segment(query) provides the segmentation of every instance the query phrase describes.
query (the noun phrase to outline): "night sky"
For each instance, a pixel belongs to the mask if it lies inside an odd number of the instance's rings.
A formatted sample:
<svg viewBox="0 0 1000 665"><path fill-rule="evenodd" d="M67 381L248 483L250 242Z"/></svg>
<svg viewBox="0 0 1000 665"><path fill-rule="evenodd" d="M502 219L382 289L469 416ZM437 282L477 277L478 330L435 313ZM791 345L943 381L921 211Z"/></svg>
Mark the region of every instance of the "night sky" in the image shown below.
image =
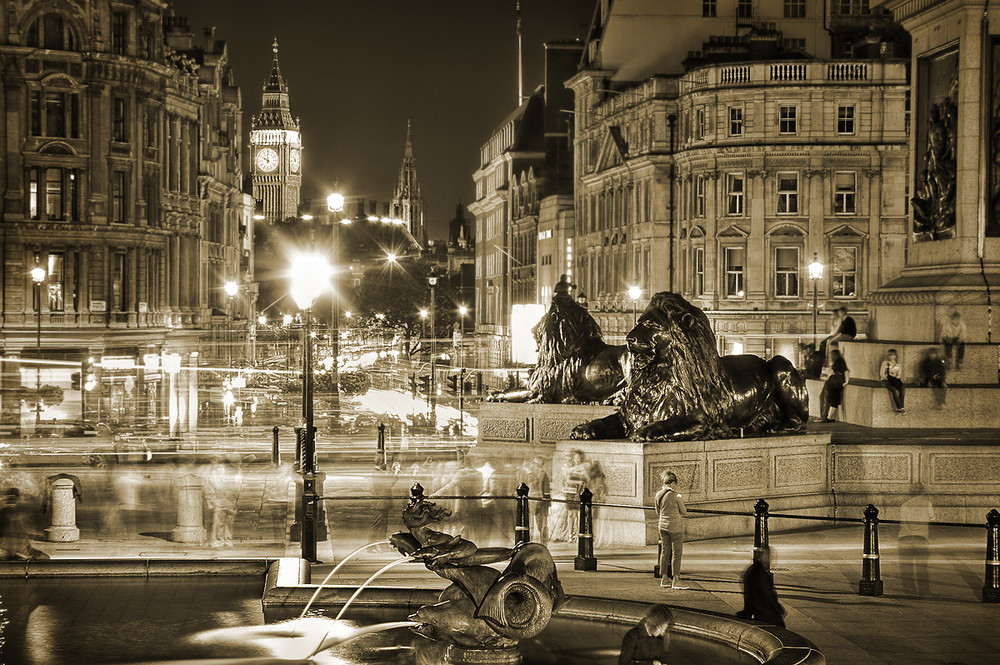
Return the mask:
<svg viewBox="0 0 1000 665"><path fill-rule="evenodd" d="M216 26L216 38L227 40L236 79L243 96L245 144L249 139L250 119L260 108L260 89L270 69L272 39L278 36L280 64L289 86L292 112L301 118L304 148L303 198L324 197L338 177L341 192L388 200L396 183L404 145L407 119L412 119L414 150L430 236L443 238L459 198L466 206L473 198L472 174L477 166L479 148L496 126L516 107L517 72L514 0L232 0L174 0L176 13L188 16L198 43L204 26ZM522 0L525 94L529 94L543 81L543 42L582 38L592 18L596 0Z"/></svg>

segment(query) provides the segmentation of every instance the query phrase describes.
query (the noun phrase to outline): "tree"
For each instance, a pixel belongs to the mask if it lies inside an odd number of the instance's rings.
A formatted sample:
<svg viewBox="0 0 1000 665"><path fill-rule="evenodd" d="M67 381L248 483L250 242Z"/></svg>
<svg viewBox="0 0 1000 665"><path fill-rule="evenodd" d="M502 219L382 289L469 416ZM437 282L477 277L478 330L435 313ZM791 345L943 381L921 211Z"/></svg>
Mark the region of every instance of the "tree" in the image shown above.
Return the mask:
<svg viewBox="0 0 1000 665"><path fill-rule="evenodd" d="M423 260L408 260L367 270L352 294L353 304L360 315L370 317L380 313L384 315L384 323L387 327L401 329L406 338L421 333L422 323L419 310L430 307L430 291L427 280L432 264ZM439 337L450 337L458 306L449 280L441 278L434 289L436 312L434 334Z"/></svg>

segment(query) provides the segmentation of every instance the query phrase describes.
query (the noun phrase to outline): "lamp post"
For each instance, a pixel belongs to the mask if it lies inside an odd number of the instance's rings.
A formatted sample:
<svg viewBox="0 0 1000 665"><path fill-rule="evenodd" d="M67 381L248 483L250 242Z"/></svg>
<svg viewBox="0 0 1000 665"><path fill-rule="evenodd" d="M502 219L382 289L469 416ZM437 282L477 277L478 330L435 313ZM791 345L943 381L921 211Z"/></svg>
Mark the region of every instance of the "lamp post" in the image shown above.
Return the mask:
<svg viewBox="0 0 1000 665"><path fill-rule="evenodd" d="M332 363L330 368L331 376L331 409L335 426L339 426L340 420L339 395L339 341L340 335L339 286L338 271L340 264L340 224L351 222L345 219L337 220L331 215L331 223L334 247L332 248L334 271L334 281L331 291L331 330L330 334ZM338 192L333 192L327 196L327 210L329 215L336 213L342 213L344 209L344 195Z"/></svg>
<svg viewBox="0 0 1000 665"><path fill-rule="evenodd" d="M469 309L464 305L460 305L459 309L460 319L459 342L460 365L459 384L459 400L460 424L459 435L464 437L464 377L465 373L464 360L464 321Z"/></svg>
<svg viewBox="0 0 1000 665"><path fill-rule="evenodd" d="M239 285L235 282L231 280L224 283L224 290L227 296L227 311L228 317L227 340L227 352L228 364L231 369L232 365L232 346L234 321L233 300L239 290Z"/></svg>
<svg viewBox="0 0 1000 665"><path fill-rule="evenodd" d="M823 277L824 265L818 260L818 253L814 252L814 256L813 260L808 266L810 282L812 282L813 300L812 308L813 328L813 345L815 351L818 331L818 324L817 320L818 314L818 281Z"/></svg>
<svg viewBox="0 0 1000 665"><path fill-rule="evenodd" d="M295 257L291 274L292 282L291 295L303 314L303 435L300 460L300 468L303 479L301 546L302 558L316 563L316 533L319 498L316 485L316 456L315 429L313 425L313 382L311 326L311 307L330 279L331 268L323 258L315 254L308 254Z"/></svg>
<svg viewBox="0 0 1000 665"><path fill-rule="evenodd" d="M430 325L432 340L432 351L431 356L433 360L436 356L436 346L437 342L435 320L436 309L435 298L435 288L438 281L438 277L433 266L427 278L430 294Z"/></svg>
<svg viewBox="0 0 1000 665"><path fill-rule="evenodd" d="M633 308L633 328L637 322L637 302L641 296L642 290L639 286L631 286L628 290L628 295L632 300Z"/></svg>
<svg viewBox="0 0 1000 665"><path fill-rule="evenodd" d="M421 319L422 330L421 333L421 346L426 339L426 325L428 314L428 310L425 308L421 308L419 312Z"/></svg>
<svg viewBox="0 0 1000 665"><path fill-rule="evenodd" d="M29 273L33 282L33 288L35 292L36 332L36 355L37 359L36 372L36 417L35 428L37 432L40 425L40 418L41 396L40 391L41 353L41 317L42 299L41 286L45 279L46 275L46 270L39 266L35 266Z"/></svg>

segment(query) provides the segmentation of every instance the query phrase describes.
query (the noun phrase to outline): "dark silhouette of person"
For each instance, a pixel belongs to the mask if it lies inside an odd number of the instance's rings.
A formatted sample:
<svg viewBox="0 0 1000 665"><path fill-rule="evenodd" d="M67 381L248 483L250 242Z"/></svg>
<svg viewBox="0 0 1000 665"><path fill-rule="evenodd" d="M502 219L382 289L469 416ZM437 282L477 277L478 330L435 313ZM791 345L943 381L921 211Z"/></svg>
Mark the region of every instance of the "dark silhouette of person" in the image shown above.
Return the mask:
<svg viewBox="0 0 1000 665"><path fill-rule="evenodd" d="M825 397L826 411L823 420L827 422L833 422L837 410L842 404L844 387L849 381L850 374L847 364L839 350L835 349L831 351L831 373L824 385L823 392Z"/></svg>
<svg viewBox="0 0 1000 665"><path fill-rule="evenodd" d="M24 513L20 490L14 486L5 490L0 498L0 554L0 560L43 560L50 559L49 555L33 547L28 538L29 533L26 524L26 517Z"/></svg>
<svg viewBox="0 0 1000 665"><path fill-rule="evenodd" d="M935 519L933 505L923 486L918 482L911 488L911 496L900 507L900 517L903 522L900 526L898 538L898 549L902 586L909 595L930 596L929 577L927 567L929 556L929 523Z"/></svg>
<svg viewBox="0 0 1000 665"><path fill-rule="evenodd" d="M670 609L664 605L655 605L645 616L636 627L632 628L624 635L618 661L619 665L649 665L662 663L668 650L670 639L670 629L674 623L674 618Z"/></svg>
<svg viewBox="0 0 1000 665"><path fill-rule="evenodd" d="M759 554L756 560L744 571L742 579L743 585L744 608L735 614L739 617L751 619L785 628L784 617L785 611L779 602L775 588L773 575L770 571L770 550L765 548Z"/></svg>
<svg viewBox="0 0 1000 665"><path fill-rule="evenodd" d="M932 347L927 352L925 357L921 363L921 386L932 388L938 408L943 407L945 403L948 385L946 381L947 369L945 360L939 356L938 348Z"/></svg>

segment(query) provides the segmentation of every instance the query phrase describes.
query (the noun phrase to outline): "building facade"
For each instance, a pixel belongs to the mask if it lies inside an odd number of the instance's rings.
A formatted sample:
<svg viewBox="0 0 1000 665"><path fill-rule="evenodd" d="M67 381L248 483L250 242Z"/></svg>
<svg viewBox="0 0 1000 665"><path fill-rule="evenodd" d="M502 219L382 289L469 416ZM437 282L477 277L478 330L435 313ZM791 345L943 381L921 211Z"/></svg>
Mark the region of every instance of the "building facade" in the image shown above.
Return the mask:
<svg viewBox="0 0 1000 665"><path fill-rule="evenodd" d="M638 69L639 80L626 80L606 62L634 63L613 37L602 43L601 34L616 35L617 2L598 10L598 21L579 73L567 83L575 91L576 280L588 293L591 309L608 337L622 339L635 320L629 287L640 288L639 308L662 289L681 293L708 313L724 352L797 355L796 343L812 341L814 320L820 337L828 334L828 309L845 305L864 329L869 294L897 275L904 262L907 187L908 82L905 61L887 57L899 48L891 24L884 39L870 29L859 43L843 38L835 48L830 40L815 42L819 54L851 49L852 59L808 58L809 42L788 41L784 11L801 4L805 17L822 15L822 3L754 3L757 19L736 37L712 37L712 19L702 27L703 49L687 54L679 75L661 75ZM838 19L856 9L860 21L868 7L834 3ZM824 265L823 277L810 282L807 266L815 260ZM766 21L769 6L781 21L782 32ZM612 46L613 57L605 60L603 48ZM883 16L868 25L886 27ZM820 314L814 318L813 287ZM714 2L718 11L732 3Z"/></svg>
<svg viewBox="0 0 1000 665"><path fill-rule="evenodd" d="M263 87L261 110L252 120L250 137L252 185L254 201L260 202L264 219L270 222L296 217L299 213L302 166L302 140L299 120L291 115L288 86L281 72L278 57L278 43L276 38L272 46L273 56L271 72Z"/></svg>
<svg viewBox="0 0 1000 665"><path fill-rule="evenodd" d="M427 233L425 227L423 201L419 182L417 178L416 165L413 150L410 121L408 121L403 160L400 167L398 182L391 199L389 218L402 219L410 233L423 247L427 247Z"/></svg>
<svg viewBox="0 0 1000 665"><path fill-rule="evenodd" d="M184 18L171 16L167 2L148 0L139 3L102 5L86 2L4 2L0 16L3 77L0 99L7 122L0 128L5 157L0 163L3 185L0 256L0 353L3 357L0 414L5 431L42 426L46 421L82 418L111 422L168 421L172 431L196 426L200 402L196 367L203 358L223 353L215 343L239 320L248 320L250 288L227 300L222 289L225 280L249 286L251 209L242 190L240 161L241 99L230 69L226 44L209 31L197 46ZM62 397L40 405L30 389L46 386L58 388Z"/></svg>

